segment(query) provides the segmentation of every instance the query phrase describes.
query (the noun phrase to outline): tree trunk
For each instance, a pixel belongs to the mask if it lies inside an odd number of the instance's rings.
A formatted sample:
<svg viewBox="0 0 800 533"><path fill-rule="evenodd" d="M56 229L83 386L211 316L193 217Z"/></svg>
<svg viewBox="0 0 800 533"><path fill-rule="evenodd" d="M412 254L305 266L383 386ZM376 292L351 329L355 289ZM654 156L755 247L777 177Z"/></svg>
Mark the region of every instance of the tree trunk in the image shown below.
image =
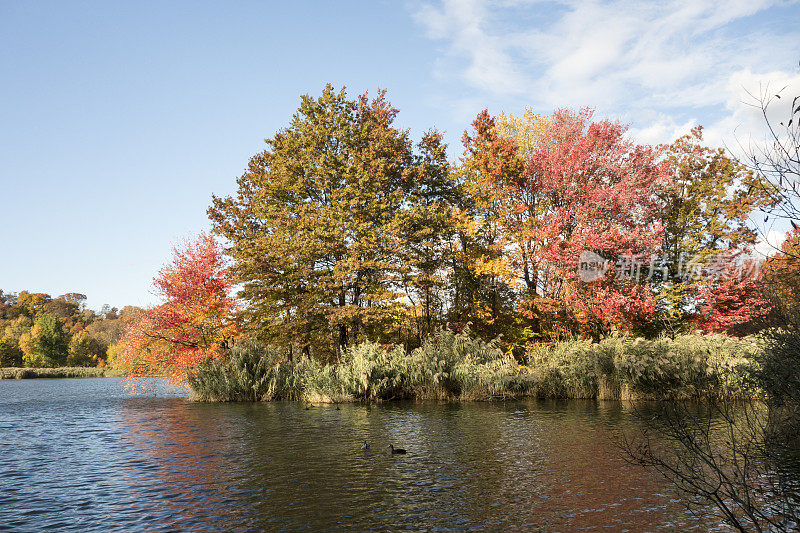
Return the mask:
<svg viewBox="0 0 800 533"><path fill-rule="evenodd" d="M340 324L339 327L339 339L338 341L340 349L346 348L348 343L348 329L346 324ZM339 296L339 306L343 308L346 304L346 295L343 289Z"/></svg>

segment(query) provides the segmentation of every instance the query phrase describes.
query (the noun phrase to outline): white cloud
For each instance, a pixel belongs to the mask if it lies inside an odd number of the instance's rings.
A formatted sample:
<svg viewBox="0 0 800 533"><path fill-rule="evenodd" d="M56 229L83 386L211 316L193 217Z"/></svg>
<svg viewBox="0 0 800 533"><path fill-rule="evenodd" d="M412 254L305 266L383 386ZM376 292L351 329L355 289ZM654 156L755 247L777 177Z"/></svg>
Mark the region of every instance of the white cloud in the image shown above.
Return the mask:
<svg viewBox="0 0 800 533"><path fill-rule="evenodd" d="M675 139L690 132L692 128L697 125L696 119L692 118L685 122L680 124L675 121L673 117L662 114L658 119L652 122L647 127L634 127L630 129L628 133L639 142L649 144L657 144L669 140Z"/></svg>
<svg viewBox="0 0 800 533"><path fill-rule="evenodd" d="M754 25L754 19L777 5L784 8L793 2L738 0L723 2L708 0L649 2L620 0L604 3L588 0L560 2L465 0L446 0L442 3L421 5L415 16L430 38L443 44L443 53L436 62L443 84L454 79L473 91L469 100L482 96L487 103L500 102L513 109L528 105L545 112L560 106L580 107L586 105L597 107L599 115L618 116L636 126L631 132L650 142L666 142L695 123L707 124L707 139L722 142L735 125L751 128L759 125L756 115L743 102L743 88L758 89L758 82L791 85L796 95L800 89L800 73L787 70L797 64L796 47L800 32L789 26L773 31L766 24ZM796 5L788 8L799 15Z"/></svg>
<svg viewBox="0 0 800 533"><path fill-rule="evenodd" d="M428 36L434 39L444 39L449 41L449 57L467 59L460 75L470 84L485 90L503 93L520 93L523 88L523 79L516 73L513 61L503 50L504 46L503 38L486 33L483 28L487 15L485 7L480 0L445 0L441 9L437 9L429 5L424 5L415 15L415 19L427 28Z"/></svg>

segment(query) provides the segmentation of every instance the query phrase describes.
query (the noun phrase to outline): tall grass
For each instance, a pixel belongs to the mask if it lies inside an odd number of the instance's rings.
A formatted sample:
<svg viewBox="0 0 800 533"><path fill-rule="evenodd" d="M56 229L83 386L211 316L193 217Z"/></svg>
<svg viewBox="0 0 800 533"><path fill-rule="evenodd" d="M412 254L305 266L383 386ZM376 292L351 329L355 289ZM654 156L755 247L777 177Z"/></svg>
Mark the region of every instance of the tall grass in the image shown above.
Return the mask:
<svg viewBox="0 0 800 533"><path fill-rule="evenodd" d="M512 357L502 352L497 343L470 338L469 331L457 334L447 331L440 331L428 338L421 347L409 353L401 346L385 347L375 343L366 342L341 351L339 363L324 364L304 358L292 365L282 360L278 352L250 340L237 344L227 360L213 362L200 366L189 376L188 383L198 399L214 401L257 401L281 399L301 399L312 402L375 401L397 399L479 399L514 395L523 392L510 385L518 368Z"/></svg>
<svg viewBox="0 0 800 533"><path fill-rule="evenodd" d="M662 338L651 340L627 337L612 337L595 344L588 341L566 341L554 346L532 346L528 352L527 377L532 394L544 397L621 399L695 399L716 397L743 398L758 393L748 382L756 365L755 358L764 349L757 339L737 339L722 335L682 335L674 339Z"/></svg>
<svg viewBox="0 0 800 533"><path fill-rule="evenodd" d="M216 360L203 364L189 374L187 381L196 398L203 401L266 401L292 398L294 389L293 382L294 375L289 365L282 361L279 353L268 347L264 347L255 340L248 339L237 343L226 360Z"/></svg>
<svg viewBox="0 0 800 533"><path fill-rule="evenodd" d="M337 363L325 364L304 358L292 364L282 359L280 353L251 340L241 342L232 350L229 359L200 366L189 376L189 384L198 399L214 401L260 401L284 399L299 399L316 403L403 399L472 400L534 396L546 398L598 398L602 399L746 397L757 393L747 382L762 347L754 340L715 336L684 335L673 340L665 338L653 340L625 337L611 337L599 343L577 340L551 345L531 345L526 352L528 366L519 366L511 355L503 352L498 342L472 338L468 331L457 334L447 331L439 331L425 340L422 346L408 353L402 346L388 346L367 342L343 350Z"/></svg>

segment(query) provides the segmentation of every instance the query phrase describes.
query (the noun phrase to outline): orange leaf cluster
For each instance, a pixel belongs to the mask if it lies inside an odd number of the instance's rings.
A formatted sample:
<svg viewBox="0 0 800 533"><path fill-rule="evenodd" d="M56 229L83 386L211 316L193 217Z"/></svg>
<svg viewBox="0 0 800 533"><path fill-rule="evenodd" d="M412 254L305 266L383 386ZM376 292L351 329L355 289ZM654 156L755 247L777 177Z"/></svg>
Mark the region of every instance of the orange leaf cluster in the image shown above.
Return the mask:
<svg viewBox="0 0 800 533"><path fill-rule="evenodd" d="M186 372L201 363L221 356L238 329L233 314L240 304L231 295L233 285L232 276L227 268L221 248L212 236L202 233L196 240L187 242L181 247L174 248L172 261L160 270L154 281L156 292L164 300L161 304L141 311L129 319L120 342L122 349L122 363L129 373L129 378L136 382L144 376L167 375L171 383L181 382L186 376Z"/></svg>

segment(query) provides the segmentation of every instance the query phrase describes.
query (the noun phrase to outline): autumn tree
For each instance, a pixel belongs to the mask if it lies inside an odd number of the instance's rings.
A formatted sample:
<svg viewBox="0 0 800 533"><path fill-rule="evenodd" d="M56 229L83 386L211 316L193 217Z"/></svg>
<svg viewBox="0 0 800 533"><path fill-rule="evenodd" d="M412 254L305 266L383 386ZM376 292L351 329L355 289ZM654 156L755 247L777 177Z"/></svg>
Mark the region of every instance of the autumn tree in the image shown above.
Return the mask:
<svg viewBox="0 0 800 533"><path fill-rule="evenodd" d="M17 297L16 293L7 293L0 289L0 328L4 328L3 321L14 319L20 314L19 308L15 306Z"/></svg>
<svg viewBox="0 0 800 533"><path fill-rule="evenodd" d="M114 319L102 318L86 322L85 331L100 344L103 355L112 346L118 342L122 334L123 326L125 319L128 315L132 316L140 311L138 308L127 306L120 312L120 316Z"/></svg>
<svg viewBox="0 0 800 533"><path fill-rule="evenodd" d="M102 345L86 331L80 331L72 336L68 345L68 354L66 360L67 366L97 366L101 359L105 358L105 351Z"/></svg>
<svg viewBox="0 0 800 533"><path fill-rule="evenodd" d="M202 233L196 240L185 242L183 246L174 248L172 260L160 270L153 283L156 294L163 300L162 304L142 310L130 317L120 342L122 354L121 366L127 369L131 378L156 374L169 376L171 382L175 383L184 379L187 371L199 364L222 356L238 329L232 316L238 304L231 294L233 283L221 248L212 236Z"/></svg>
<svg viewBox="0 0 800 533"><path fill-rule="evenodd" d="M658 289L659 310L658 321L670 331L687 326L689 316L695 312L695 302L701 289L707 294L709 284L716 286L716 282L704 282L701 277L686 276L686 269L706 266L714 262L716 257L731 247L747 248L755 244L758 235L748 221L754 212L769 205L771 201L770 195L766 193L763 179L726 154L723 149L712 149L703 144L702 127L698 126L663 149L672 173L671 186L660 191L659 196L664 204L661 216L664 224L664 237L658 266L653 281Z"/></svg>
<svg viewBox="0 0 800 533"><path fill-rule="evenodd" d="M215 231L230 241L229 253L235 260L233 271L242 286L242 297L247 303L243 313L246 323L269 342L285 347L291 356L294 347L324 358L360 338L386 339L403 320L403 282L419 285L412 290L431 293L432 275L424 257L417 257L411 267L427 274L410 277L401 260L401 236L413 233L418 241L431 240L414 227L414 216L425 218L422 212L409 216L407 212L416 199L428 197L433 207L440 192L429 194L419 187L423 184L438 189L445 163L440 150L441 137L433 133L424 139L421 157L415 158L408 134L392 126L397 110L388 103L382 90L372 101L365 94L354 101L328 85L318 99L303 95L299 109L288 126L266 141L268 148L251 159L247 171L238 179L239 189L235 197L215 198L209 212Z"/></svg>
<svg viewBox="0 0 800 533"><path fill-rule="evenodd" d="M499 174L491 183L501 214L499 222L503 227L508 245L506 252L518 277L522 279L526 294L544 296L548 287L547 264L541 261L540 252L545 243L541 241L535 229L547 212L547 201L542 195L543 190L538 181L539 175L533 172L529 172L523 167L515 172ZM548 139L547 133L550 123L550 118L526 109L521 116L502 113L497 117L497 133L506 142L512 140L516 147L515 156L522 159L525 164L537 151L543 148Z"/></svg>
<svg viewBox="0 0 800 533"><path fill-rule="evenodd" d="M596 338L611 328L630 329L636 321L652 313L654 304L649 289L634 276L629 277L612 267L598 279L588 282L579 277L579 260L583 252L593 252L616 266L622 258L640 258L655 253L663 235L658 213L663 204L656 195L668 184L667 166L659 161L659 152L651 147L637 145L625 137L626 126L607 120L592 122L592 111L587 109L576 112L562 109L545 118L529 112L522 117L506 116L500 131L485 111L475 122L477 134L472 144L469 165L478 170L475 185L469 188L470 194L485 211L484 220L491 220L492 242L496 252L490 263L495 272L516 275L523 292L521 311L528 316L537 330L568 325L569 331L590 334Z"/></svg>
<svg viewBox="0 0 800 533"><path fill-rule="evenodd" d="M0 366L13 367L21 367L24 363L24 353L20 346L20 340L22 336L28 333L33 325L33 321L27 316L18 314L14 319L4 321L3 329L0 333ZM13 304L16 300L8 297L6 301L11 300ZM7 311L6 316L10 315Z"/></svg>
<svg viewBox="0 0 800 533"><path fill-rule="evenodd" d="M28 291L22 291L17 294L0 291L0 364L22 366L23 364L45 366L72 364L68 358L70 345L77 335L85 332L95 341L99 342L99 349L91 348L97 355L96 362L107 358L107 349L119 339L121 322L115 314L99 315L85 306L86 296L80 293L68 293L52 299L48 294ZM45 314L56 318L67 342L67 347L60 345L55 358L42 355L43 345L36 340L47 328L38 327L32 332L35 325ZM44 342L48 334L38 340ZM55 323L47 319L53 327Z"/></svg>
<svg viewBox="0 0 800 533"><path fill-rule="evenodd" d="M515 143L518 155L526 164L520 174L502 176L506 178L494 184L499 205L503 206L503 215L500 220L507 242L506 253L517 278L523 285L518 307L529 323L524 332L527 339L568 334L574 331L576 325L560 303L557 293L559 286L553 265L543 257L542 253L546 245L545 234L536 229L548 215L548 202L541 184L541 175L528 169L528 162L538 151L543 150L554 139L548 134L553 118L526 109L521 116L502 113L497 117L497 129L500 136Z"/></svg>
<svg viewBox="0 0 800 533"><path fill-rule="evenodd" d="M18 339L10 335L0 334L0 367L21 367L23 364L23 358L24 354L19 345Z"/></svg>
<svg viewBox="0 0 800 533"><path fill-rule="evenodd" d="M64 301L76 306L81 311L85 309L87 297L86 295L79 293L72 292L62 295L57 298Z"/></svg>
<svg viewBox="0 0 800 533"><path fill-rule="evenodd" d="M463 193L457 214L458 230L453 253L453 274L454 298L450 319L456 324L472 323L472 329L490 338L500 334L511 337L515 297L514 285L515 273L512 264L517 250L526 253L519 246L515 248L519 217L518 208L511 197L511 190L521 179L525 165L515 140L500 135L494 118L484 109L473 122L471 131L466 131L462 138L464 153L459 171Z"/></svg>
<svg viewBox="0 0 800 533"><path fill-rule="evenodd" d="M17 342L24 333L28 333L33 325L33 320L24 315L20 315L13 319L5 322L4 336L13 339Z"/></svg>
<svg viewBox="0 0 800 533"><path fill-rule="evenodd" d="M627 262L652 255L658 248L663 232L659 215L663 204L656 194L669 184L666 164L659 162L659 151L646 145L638 145L626 137L626 126L611 120L592 121L593 112L587 108L577 112L561 109L553 114L547 127L546 140L529 160L526 170L540 187L545 206L539 223L532 228L542 243L540 257L554 272L550 289L583 331L596 338L611 329L629 330L652 313L654 304L650 290L633 272L621 272ZM611 266L598 280L583 279L579 273L579 259L584 252L593 252L606 259Z"/></svg>
<svg viewBox="0 0 800 533"><path fill-rule="evenodd" d="M693 323L703 332L723 332L736 335L751 333L747 328L749 324L760 321L768 315L772 307L764 290L763 275L758 261L745 252L734 247L717 255L708 272L699 282L696 291L696 299L694 303L696 310L692 318Z"/></svg>
<svg viewBox="0 0 800 533"><path fill-rule="evenodd" d="M418 154L411 174L413 181L406 198L407 208L398 212L396 233L399 241L400 278L404 293L410 304L407 312L411 320L418 345L442 323L448 304L447 292L449 279L447 264L455 232L454 206L458 203L459 191L446 156L446 149L440 133L432 131L424 135L418 146Z"/></svg>
<svg viewBox="0 0 800 533"><path fill-rule="evenodd" d="M30 318L35 319L46 312L46 306L50 299L50 295L43 293L31 293L27 291L21 291L16 297L16 307L20 309L21 313Z"/></svg>

